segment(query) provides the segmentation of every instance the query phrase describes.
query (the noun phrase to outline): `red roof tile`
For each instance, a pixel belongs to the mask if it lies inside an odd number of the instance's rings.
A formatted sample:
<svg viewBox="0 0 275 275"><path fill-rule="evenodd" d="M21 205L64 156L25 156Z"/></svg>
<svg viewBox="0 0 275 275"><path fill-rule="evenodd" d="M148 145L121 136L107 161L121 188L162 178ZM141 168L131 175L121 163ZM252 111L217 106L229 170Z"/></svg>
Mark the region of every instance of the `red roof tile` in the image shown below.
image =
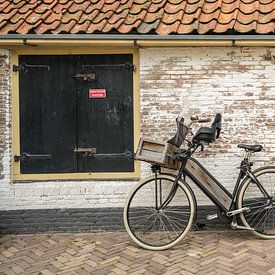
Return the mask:
<svg viewBox="0 0 275 275"><path fill-rule="evenodd" d="M150 33L155 33L160 35L173 34L182 34L197 33L201 34L210 33L224 33L229 32L242 33L253 32L261 34L275 33L275 0L12 0L0 0L0 34L16 33L20 34L33 33L41 34L50 33L56 34L65 33L107 33L111 32L126 33L134 32L143 34Z"/></svg>

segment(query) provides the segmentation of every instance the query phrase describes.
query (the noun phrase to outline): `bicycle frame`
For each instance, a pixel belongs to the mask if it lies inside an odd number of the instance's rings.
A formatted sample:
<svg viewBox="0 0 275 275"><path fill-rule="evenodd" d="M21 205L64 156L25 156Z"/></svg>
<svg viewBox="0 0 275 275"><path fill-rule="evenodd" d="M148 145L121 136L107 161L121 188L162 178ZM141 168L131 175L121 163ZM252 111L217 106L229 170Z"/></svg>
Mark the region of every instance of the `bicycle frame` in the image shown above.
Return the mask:
<svg viewBox="0 0 275 275"><path fill-rule="evenodd" d="M184 179L187 177L191 179L203 192L221 211L227 214L231 211L236 210L236 197L241 183L245 176L252 179L266 197L270 198L268 194L264 188L254 175L250 170L250 167L245 169L246 173L241 169L238 177L232 194L205 168L195 159L188 155L182 163L178 173L176 177L175 182L168 196L164 202L159 205L161 206L156 208L160 209L169 204L177 190L177 183L180 178ZM247 159L244 159L241 164L241 166L248 161Z"/></svg>
<svg viewBox="0 0 275 275"><path fill-rule="evenodd" d="M213 202L219 209L227 214L231 211L236 210L235 201L236 203L236 197L241 183L245 176L253 181L259 188L264 195L268 198L270 197L264 188L254 175L250 170L250 167L246 168L246 173L241 169L238 177L232 194L206 169L195 159L191 157L187 157L186 162L181 165L180 172L184 178L185 177L188 176ZM247 159L243 159L241 166L245 162L247 162Z"/></svg>

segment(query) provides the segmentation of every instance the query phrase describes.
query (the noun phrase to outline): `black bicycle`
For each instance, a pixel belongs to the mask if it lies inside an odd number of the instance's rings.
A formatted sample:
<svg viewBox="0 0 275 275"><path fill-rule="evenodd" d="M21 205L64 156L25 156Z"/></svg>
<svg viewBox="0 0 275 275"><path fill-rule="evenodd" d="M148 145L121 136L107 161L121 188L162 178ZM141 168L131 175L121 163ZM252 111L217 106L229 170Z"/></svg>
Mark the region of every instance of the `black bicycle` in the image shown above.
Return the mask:
<svg viewBox="0 0 275 275"><path fill-rule="evenodd" d="M192 190L187 183L190 179L215 203L221 214L232 218L231 227L235 229L242 229L250 231L260 237L267 239L275 238L275 166L268 166L252 171L251 168L253 164L250 160L251 154L262 151L262 145L251 145L239 144L238 147L245 150L245 156L238 167L240 171L234 190L232 194L192 156L197 150L219 138L221 127L221 115L217 113L211 127L201 127L190 141L186 139L187 134L192 132L191 126L195 123L211 121L207 119L200 119L195 116L191 117L191 121L188 125L184 125L184 120L178 121L178 129L177 134L167 142L178 148L186 141L188 146L169 156L173 161L180 164L177 175L162 172L162 165L154 162L151 167L154 173L139 183L128 196L124 210L124 222L126 230L135 243L146 249L155 250L162 250L170 248L182 240L188 233L196 216L197 206L196 199ZM206 217L210 220L219 217L217 214ZM243 224L239 225L237 221L237 215Z"/></svg>

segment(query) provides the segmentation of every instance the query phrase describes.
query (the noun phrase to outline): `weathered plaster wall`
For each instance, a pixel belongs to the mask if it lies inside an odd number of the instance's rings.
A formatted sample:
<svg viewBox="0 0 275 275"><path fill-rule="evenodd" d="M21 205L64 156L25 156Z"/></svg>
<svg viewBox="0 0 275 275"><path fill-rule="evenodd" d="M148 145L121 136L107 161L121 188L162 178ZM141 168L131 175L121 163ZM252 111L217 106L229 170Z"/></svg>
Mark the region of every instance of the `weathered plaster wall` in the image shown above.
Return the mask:
<svg viewBox="0 0 275 275"><path fill-rule="evenodd" d="M243 151L237 148L237 144L242 143L254 144L258 143L264 145L264 151L256 154L254 158L256 166L275 164L275 48L254 48L194 47L192 48L156 48L140 50L141 76L141 135L148 138L159 139L164 141L172 135L175 128L174 120L179 115L188 118L192 114L213 118L216 113L220 112L223 116L223 121L221 137L216 143L206 147L205 152L195 154L209 170L232 191L238 172L237 167L243 155ZM199 194L201 202L206 200Z"/></svg>
<svg viewBox="0 0 275 275"><path fill-rule="evenodd" d="M236 144L243 142L264 144L264 152L259 154L255 158L258 166L262 164L275 163L275 68L274 60L275 49L259 48L176 48L140 49L141 115L141 135L148 138L164 140L172 136L175 128L174 120L180 114L187 118L190 114L198 114L213 117L216 112L223 113L224 120L222 133L220 141L208 147L205 152L197 154L204 164L230 189L238 171L235 168L240 160L241 151L237 149ZM127 194L135 182L131 181L72 181L12 183L10 178L11 150L11 118L10 111L11 103L10 80L9 73L10 69L8 51L0 51L0 182L0 210L58 208L78 208L119 207L123 206ZM150 172L148 165L142 163L142 177ZM199 196L199 204L209 203L203 195L196 191Z"/></svg>

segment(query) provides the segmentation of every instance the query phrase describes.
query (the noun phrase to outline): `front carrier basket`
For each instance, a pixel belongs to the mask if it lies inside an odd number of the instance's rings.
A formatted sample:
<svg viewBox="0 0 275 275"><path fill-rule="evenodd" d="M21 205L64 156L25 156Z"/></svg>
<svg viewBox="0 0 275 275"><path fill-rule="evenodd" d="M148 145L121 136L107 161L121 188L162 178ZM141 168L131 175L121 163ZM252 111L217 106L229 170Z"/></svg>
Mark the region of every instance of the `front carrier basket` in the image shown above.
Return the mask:
<svg viewBox="0 0 275 275"><path fill-rule="evenodd" d="M153 141L148 140L140 139L137 151L135 155L135 159L155 164L158 164L163 167L171 169L178 170L180 166L180 162L179 161L175 161L172 157L174 154L178 149L179 148L169 143L164 143Z"/></svg>

